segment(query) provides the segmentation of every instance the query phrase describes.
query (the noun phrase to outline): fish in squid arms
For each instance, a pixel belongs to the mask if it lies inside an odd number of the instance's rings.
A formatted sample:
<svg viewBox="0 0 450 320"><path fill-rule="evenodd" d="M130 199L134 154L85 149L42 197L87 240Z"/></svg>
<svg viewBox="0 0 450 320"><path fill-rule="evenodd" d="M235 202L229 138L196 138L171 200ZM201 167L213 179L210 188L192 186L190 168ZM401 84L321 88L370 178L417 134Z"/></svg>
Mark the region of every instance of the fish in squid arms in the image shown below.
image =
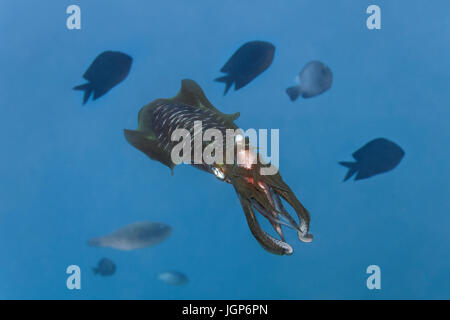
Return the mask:
<svg viewBox="0 0 450 320"><path fill-rule="evenodd" d="M232 163L215 161L210 164L205 161L189 163L194 166L209 173L213 174L220 180L233 185L241 203L251 232L262 247L269 252L280 255L289 255L293 254L293 248L285 240L281 226L285 226L295 230L300 240L304 242L312 242L313 236L309 233L310 215L287 184L283 180L277 169L273 174L261 174L261 169L271 166L260 159L259 153L255 153L257 160L249 164L244 161L236 161L240 151L236 152ZM129 143L152 159L160 162L173 170L176 164L172 160L171 151L179 142L171 140L172 134L177 129L182 128L194 133L194 122L201 120L203 129L216 129L221 131L225 138L227 129L239 130L233 121L239 117L239 113L229 115L221 113L208 100L199 85L193 80L185 79L179 92L175 97L167 99L157 99L141 108L138 115L138 130L124 130L125 137ZM268 219L281 239L274 238L263 230L257 220L256 211ZM295 211L299 220L299 225L288 212L282 203L283 198ZM253 152L247 139L243 139L247 148L244 152ZM234 142L236 147L242 140L236 139ZM187 141L193 146L193 139ZM203 141L202 148L207 147ZM191 147L192 154L195 148Z"/></svg>

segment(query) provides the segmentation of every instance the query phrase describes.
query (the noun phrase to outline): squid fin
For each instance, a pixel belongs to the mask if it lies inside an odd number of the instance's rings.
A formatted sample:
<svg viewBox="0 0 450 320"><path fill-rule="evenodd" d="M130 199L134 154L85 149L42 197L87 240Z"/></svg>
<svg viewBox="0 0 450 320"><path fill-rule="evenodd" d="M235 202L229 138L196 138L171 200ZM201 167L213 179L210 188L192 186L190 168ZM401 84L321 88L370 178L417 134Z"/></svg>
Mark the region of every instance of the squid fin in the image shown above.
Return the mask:
<svg viewBox="0 0 450 320"><path fill-rule="evenodd" d="M146 136L143 132L139 131L124 129L124 133L125 137L130 144L144 153L150 158L154 160L158 161L170 168L173 175L173 169L175 165L172 161L170 154L163 149L159 147L157 140L152 136Z"/></svg>
<svg viewBox="0 0 450 320"><path fill-rule="evenodd" d="M235 120L240 116L239 112L232 114L225 114L216 109L206 97L203 91L200 87L195 81L188 79L183 79L181 85L181 89L175 97L171 99L167 99L167 101L176 104L186 104L190 106L203 109L212 111L227 121L231 122L232 127L236 127L233 122Z"/></svg>

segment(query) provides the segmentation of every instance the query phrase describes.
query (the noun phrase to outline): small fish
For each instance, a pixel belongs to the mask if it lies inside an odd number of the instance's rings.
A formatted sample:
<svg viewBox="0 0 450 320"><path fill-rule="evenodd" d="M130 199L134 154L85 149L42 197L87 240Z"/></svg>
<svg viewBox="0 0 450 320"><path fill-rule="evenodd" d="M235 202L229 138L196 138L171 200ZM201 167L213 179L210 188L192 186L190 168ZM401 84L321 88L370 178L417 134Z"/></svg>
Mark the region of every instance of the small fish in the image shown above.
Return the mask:
<svg viewBox="0 0 450 320"><path fill-rule="evenodd" d="M235 91L245 86L267 69L271 64L273 60L275 51L275 46L269 42L259 41L251 41L253 42L248 42L241 46L232 56L222 68L220 71L228 75L215 79L215 81L222 82L226 84L224 96L228 91L234 82Z"/></svg>
<svg viewBox="0 0 450 320"><path fill-rule="evenodd" d="M132 62L132 58L128 55L120 52L112 51L106 51L97 56L83 76L84 79L88 80L88 83L77 86L72 89L77 90L84 91L83 106L87 101L93 92L93 100L95 100L107 93L107 92L126 78L130 70Z"/></svg>
<svg viewBox="0 0 450 320"><path fill-rule="evenodd" d="M94 238L88 240L88 245L95 247L109 247L114 249L127 251L156 245L165 240L172 232L172 228L164 223L148 222L136 222L119 229L106 236Z"/></svg>
<svg viewBox="0 0 450 320"><path fill-rule="evenodd" d="M405 154L401 147L396 144L395 143L384 138L378 138L371 141L352 154L356 162L338 162L349 169L344 179L344 182L357 173L355 180L365 179L375 175L389 171L395 168L400 162Z"/></svg>
<svg viewBox="0 0 450 320"><path fill-rule="evenodd" d="M97 267L94 267L93 270L94 274L99 274L103 276L109 276L114 274L116 270L116 266L111 260L107 258L102 258L98 263Z"/></svg>
<svg viewBox="0 0 450 320"><path fill-rule="evenodd" d="M163 272L158 274L158 279L167 283L171 285L182 285L187 284L189 280L188 277L184 274L180 272L176 271L169 271L167 272Z"/></svg>
<svg viewBox="0 0 450 320"><path fill-rule="evenodd" d="M310 98L321 94L326 91L330 88L332 84L332 80L333 76L330 68L321 62L317 61L312 61L307 64L303 68L299 75L299 85L287 88L286 92L291 100L291 101L295 101L300 94L304 98Z"/></svg>

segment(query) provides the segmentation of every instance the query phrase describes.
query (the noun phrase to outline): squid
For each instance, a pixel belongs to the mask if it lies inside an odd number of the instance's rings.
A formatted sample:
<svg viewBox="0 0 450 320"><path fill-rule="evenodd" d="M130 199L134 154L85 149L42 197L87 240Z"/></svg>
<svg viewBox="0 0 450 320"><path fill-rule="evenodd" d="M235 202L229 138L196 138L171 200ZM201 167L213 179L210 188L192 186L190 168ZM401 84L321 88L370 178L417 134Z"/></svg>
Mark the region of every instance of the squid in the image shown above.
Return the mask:
<svg viewBox="0 0 450 320"><path fill-rule="evenodd" d="M263 161L261 156L250 144L249 139L238 134L235 136L233 161L215 161L211 162L201 161L193 161L189 164L197 168L214 175L221 181L233 185L242 206L249 227L252 234L261 246L268 252L278 255L290 255L294 252L292 246L286 242L282 227L290 228L296 232L300 242L311 242L314 238L309 232L310 214L283 180L278 170L271 174L262 174L261 169L271 166ZM158 161L170 168L172 172L178 162L173 160L172 152L177 143L172 136L176 129L183 128L192 134L196 121L201 121L202 129L217 129L226 136L227 129L239 130L238 126L234 122L241 114L224 114L214 107L206 97L199 85L194 80L186 79L182 80L181 89L175 97L166 99L157 99L142 107L138 114L138 126L137 130L124 129L125 138L131 145L145 154L151 159ZM257 212L267 219L278 235L279 239L272 236L263 230L257 219ZM296 213L298 222L292 217L284 206L284 202L288 203ZM206 146L206 142L201 142L202 152ZM194 137L186 141L193 145ZM192 155L196 148L191 148Z"/></svg>

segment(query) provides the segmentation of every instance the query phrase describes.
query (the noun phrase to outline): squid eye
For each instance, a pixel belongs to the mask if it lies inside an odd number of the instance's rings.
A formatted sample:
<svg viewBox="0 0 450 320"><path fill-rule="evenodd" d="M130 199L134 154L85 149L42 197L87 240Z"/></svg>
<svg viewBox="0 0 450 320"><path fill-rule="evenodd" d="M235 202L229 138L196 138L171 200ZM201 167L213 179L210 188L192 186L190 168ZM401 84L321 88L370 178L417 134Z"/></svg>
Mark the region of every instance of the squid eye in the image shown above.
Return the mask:
<svg viewBox="0 0 450 320"><path fill-rule="evenodd" d="M224 172L217 168L218 167L213 167L212 170L214 174L218 179L223 180L225 179L225 176Z"/></svg>

